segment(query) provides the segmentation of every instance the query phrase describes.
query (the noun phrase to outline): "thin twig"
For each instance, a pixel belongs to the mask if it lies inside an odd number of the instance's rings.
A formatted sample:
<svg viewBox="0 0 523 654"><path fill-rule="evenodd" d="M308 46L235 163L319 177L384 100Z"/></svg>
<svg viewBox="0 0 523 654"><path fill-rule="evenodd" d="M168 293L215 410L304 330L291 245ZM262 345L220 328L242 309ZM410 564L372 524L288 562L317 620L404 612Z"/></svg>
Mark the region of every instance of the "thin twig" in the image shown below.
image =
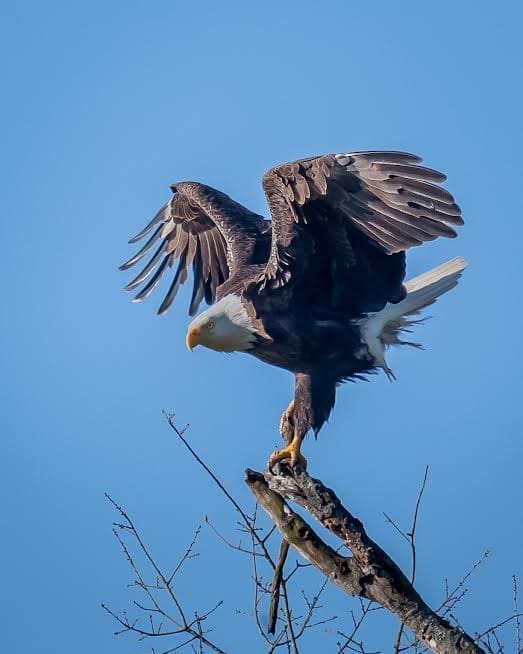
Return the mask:
<svg viewBox="0 0 523 654"><path fill-rule="evenodd" d="M184 436L188 426L182 429L177 428L173 420L175 414L169 414L165 411L162 412L171 428L175 433L192 456L197 462L207 473L231 503L240 515L248 530L251 531L252 535L261 547L263 552L271 566L274 570L275 564L265 544L264 540L259 537L255 530L253 532L253 527L247 514L227 489L218 477L202 459L193 448Z"/></svg>
<svg viewBox="0 0 523 654"><path fill-rule="evenodd" d="M417 499L411 529L408 535L410 540L412 559L412 569L410 581L413 584L415 580L416 570L416 554L415 535L418 517L421 501L425 488L428 476L429 468L427 464L424 474L422 482Z"/></svg>
<svg viewBox="0 0 523 654"><path fill-rule="evenodd" d="M415 536L419 511L428 475L429 467L427 464L425 470L420 489L418 493L410 531L406 534L403 533L388 516L386 516L393 526L406 538L409 543L411 551L411 566L412 564L410 581L412 585L415 579L416 569L416 553ZM398 654L400 650L402 636L404 629L404 625L401 621L393 648L393 654Z"/></svg>
<svg viewBox="0 0 523 654"><path fill-rule="evenodd" d="M308 606L308 611L304 619L300 629L296 635L296 639L298 640L308 628L329 622L337 618L335 616L319 621L313 624L312 619L315 612L319 608L318 602L326 587L329 580L326 578L321 585L317 593L310 602L306 598L306 602Z"/></svg>
<svg viewBox="0 0 523 654"><path fill-rule="evenodd" d="M227 539L214 525L206 515L205 518L205 522L222 542L230 548L236 551L247 554L251 556L254 554L249 549L245 548L241 545L241 540L238 545L236 545ZM260 557L264 557L263 553L256 552L255 555ZM266 537L262 540L266 541Z"/></svg>
<svg viewBox="0 0 523 654"><path fill-rule="evenodd" d="M360 605L360 616L358 620L354 617L354 613L351 610L351 614L353 622L353 629L351 633L347 635L340 631L337 633L346 639L343 645L338 642L339 648L337 654L343 654L348 648L349 650L351 645L354 641L354 638L362 625L367 615L373 610L380 607L372 607L373 602L369 601L365 602L359 597Z"/></svg>
<svg viewBox="0 0 523 654"><path fill-rule="evenodd" d="M473 565L462 577L450 593L448 591L448 583L446 583L446 598L435 611L438 613L443 610L443 616L447 615L453 608L463 597L467 591L464 587L466 582L478 569L490 555L490 551L486 550L478 561L476 561Z"/></svg>
<svg viewBox="0 0 523 654"><path fill-rule="evenodd" d="M172 573L169 578L167 583L170 585L179 571L183 565L189 558L193 558L199 555L197 554L193 554L192 550L199 536L201 529L201 525L199 525L196 530L192 540L184 554Z"/></svg>
<svg viewBox="0 0 523 654"><path fill-rule="evenodd" d="M479 634L477 634L475 640L478 641L506 624L507 624L514 620L518 621L523 615L522 613L513 614L513 615L499 622L495 625L491 627L483 632Z"/></svg>
<svg viewBox="0 0 523 654"><path fill-rule="evenodd" d="M519 616L518 597L518 590L517 579L515 575L512 576L513 590L513 602L514 606L515 626L516 648L516 654L520 654L521 650L521 632Z"/></svg>

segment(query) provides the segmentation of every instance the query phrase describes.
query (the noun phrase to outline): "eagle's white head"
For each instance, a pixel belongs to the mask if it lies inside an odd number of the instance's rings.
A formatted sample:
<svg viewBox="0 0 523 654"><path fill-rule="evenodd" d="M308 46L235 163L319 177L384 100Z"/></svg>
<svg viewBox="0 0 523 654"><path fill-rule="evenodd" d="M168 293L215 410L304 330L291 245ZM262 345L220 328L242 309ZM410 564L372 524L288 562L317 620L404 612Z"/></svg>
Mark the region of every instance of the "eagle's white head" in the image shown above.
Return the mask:
<svg viewBox="0 0 523 654"><path fill-rule="evenodd" d="M189 325L186 337L187 347L192 351L198 344L220 352L246 351L254 346L257 332L240 298L234 294L229 294L194 319Z"/></svg>

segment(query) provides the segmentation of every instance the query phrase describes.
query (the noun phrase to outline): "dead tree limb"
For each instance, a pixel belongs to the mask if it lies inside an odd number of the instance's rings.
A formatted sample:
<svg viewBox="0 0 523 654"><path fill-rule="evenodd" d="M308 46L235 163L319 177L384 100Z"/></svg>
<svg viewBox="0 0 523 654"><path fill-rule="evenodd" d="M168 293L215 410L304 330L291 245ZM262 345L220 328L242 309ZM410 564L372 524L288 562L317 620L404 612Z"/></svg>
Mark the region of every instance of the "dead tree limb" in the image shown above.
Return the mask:
<svg viewBox="0 0 523 654"><path fill-rule="evenodd" d="M367 534L362 523L345 508L335 493L320 481L312 478L305 472L282 468L279 474L267 471L263 474L247 469L246 482L258 502L270 516L285 540L313 565L349 595L357 595L373 601L391 612L412 631L416 640L424 644L437 654L482 654L483 650L465 632L449 623L430 609L398 566ZM292 510L286 500L295 502L305 509L328 530L336 536L350 549L352 556L342 556L327 544L304 519Z"/></svg>
<svg viewBox="0 0 523 654"><path fill-rule="evenodd" d="M269 634L275 634L279 608L280 590L281 583L283 576L284 568L288 553L289 547L289 543L284 539L282 539L280 546L277 562L271 586L271 600L269 609L268 624L267 630Z"/></svg>

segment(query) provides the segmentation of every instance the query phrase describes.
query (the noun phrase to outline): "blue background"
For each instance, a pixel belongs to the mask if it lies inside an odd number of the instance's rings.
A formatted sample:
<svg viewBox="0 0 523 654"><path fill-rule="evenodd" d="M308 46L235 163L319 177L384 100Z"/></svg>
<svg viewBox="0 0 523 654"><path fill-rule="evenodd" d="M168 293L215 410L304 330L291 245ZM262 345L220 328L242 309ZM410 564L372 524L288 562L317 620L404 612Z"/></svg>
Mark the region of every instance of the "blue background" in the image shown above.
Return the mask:
<svg viewBox="0 0 523 654"><path fill-rule="evenodd" d="M267 211L260 184L263 171L278 163L318 153L365 149L401 149L421 154L428 165L445 171L467 221L457 241L442 240L409 253L409 277L460 254L471 263L461 285L430 312L436 317L416 332L428 351L400 349L388 355L399 381L391 385L383 375L341 388L333 417L316 442L305 443L311 473L334 485L371 534L401 564L408 568L409 551L382 517L385 510L407 528L424 465L432 466L418 531L418 590L434 606L442 599L444 577L455 582L488 547L494 553L475 578L456 615L470 631L482 630L511 613L511 574L522 575L521 466L521 351L522 132L520 3L298 1L257 3L196 1L6 2L2 22L2 278L2 451L1 456L2 652L146 652L149 644L111 635L115 627L99 607L100 600L118 609L130 605L128 569L111 536L113 512L102 496L107 490L131 511L159 561L170 567L206 514L234 540L236 515L175 440L160 411L175 410L180 426L190 422L189 439L248 509L253 505L242 480L245 466L260 468L278 441L277 422L292 393L292 376L242 355L224 356L199 348L192 356L184 346L188 287L165 317L154 316L161 294L138 306L120 289L129 278L116 270L132 251L125 243L166 199L170 182L193 178L215 186L261 214ZM225 548L204 526L197 561L190 562L177 587L187 607L204 609L223 598L213 635L229 651L265 651L250 618L234 612L251 608L250 560ZM369 638L369 647L391 652L394 621L381 616ZM326 598L324 615L336 613L347 624L353 603L332 588ZM335 652L336 632L316 630L308 643Z"/></svg>

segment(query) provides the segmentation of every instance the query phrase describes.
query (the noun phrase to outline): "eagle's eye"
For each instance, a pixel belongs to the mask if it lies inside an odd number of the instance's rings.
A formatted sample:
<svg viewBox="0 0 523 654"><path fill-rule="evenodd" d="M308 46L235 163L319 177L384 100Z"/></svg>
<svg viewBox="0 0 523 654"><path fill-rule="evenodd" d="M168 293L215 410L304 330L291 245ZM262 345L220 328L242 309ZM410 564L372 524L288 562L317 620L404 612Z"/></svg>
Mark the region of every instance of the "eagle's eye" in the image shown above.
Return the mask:
<svg viewBox="0 0 523 654"><path fill-rule="evenodd" d="M206 329L212 330L214 327L214 323L213 321L209 321L206 326L208 328Z"/></svg>

